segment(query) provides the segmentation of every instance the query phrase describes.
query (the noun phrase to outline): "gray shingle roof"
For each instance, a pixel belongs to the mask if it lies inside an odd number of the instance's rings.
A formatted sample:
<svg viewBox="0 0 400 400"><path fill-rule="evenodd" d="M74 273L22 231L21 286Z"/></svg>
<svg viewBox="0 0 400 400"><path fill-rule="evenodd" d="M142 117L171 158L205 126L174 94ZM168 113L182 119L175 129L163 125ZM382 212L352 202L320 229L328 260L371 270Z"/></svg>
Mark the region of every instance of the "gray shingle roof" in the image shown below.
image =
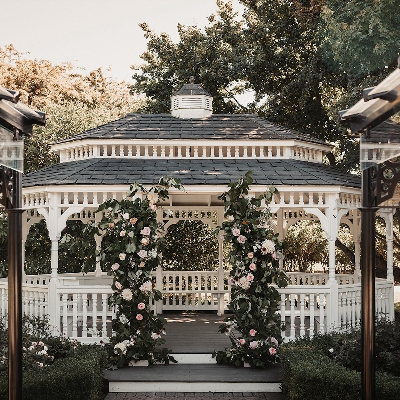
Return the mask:
<svg viewBox="0 0 400 400"><path fill-rule="evenodd" d="M262 185L332 185L359 188L361 184L360 177L341 172L334 167L322 164L310 163L298 160L242 159L170 159L97 158L63 163L51 166L23 176L23 187L51 185L93 185L107 185L130 184L136 181L145 184L156 184L161 176L180 178L184 185L204 184L209 185L226 185L242 176L249 170L253 171L256 183Z"/></svg>
<svg viewBox="0 0 400 400"><path fill-rule="evenodd" d="M180 119L168 114L130 114L120 119L89 130L63 141L68 142L87 139L178 139L237 140L258 140L262 139L279 140L298 140L326 145L326 143L307 135L275 125L264 119L252 114L215 114L205 119Z"/></svg>
<svg viewBox="0 0 400 400"><path fill-rule="evenodd" d="M184 84L180 89L175 92L174 92L172 96L181 95L201 95L212 96L199 84L189 83L191 84Z"/></svg>

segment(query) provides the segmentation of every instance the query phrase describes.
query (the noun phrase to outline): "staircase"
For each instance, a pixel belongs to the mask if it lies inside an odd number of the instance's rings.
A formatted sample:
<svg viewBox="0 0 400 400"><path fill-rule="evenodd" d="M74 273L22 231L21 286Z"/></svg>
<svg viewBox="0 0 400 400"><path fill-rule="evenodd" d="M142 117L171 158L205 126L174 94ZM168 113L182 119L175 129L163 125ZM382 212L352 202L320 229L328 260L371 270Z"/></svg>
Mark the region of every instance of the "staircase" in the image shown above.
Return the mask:
<svg viewBox="0 0 400 400"><path fill-rule="evenodd" d="M166 328L167 333L165 346L173 350L172 354L179 363L167 365L154 365L147 367L130 367L112 371L105 371L104 377L109 383L109 392L196 392L200 393L211 392L237 393L242 392L280 393L281 371L279 364L267 370L247 368L236 368L232 366L218 365L212 355L213 350L221 350L230 345L229 338L219 333L217 328L224 318L213 314L168 314L164 315L168 322Z"/></svg>

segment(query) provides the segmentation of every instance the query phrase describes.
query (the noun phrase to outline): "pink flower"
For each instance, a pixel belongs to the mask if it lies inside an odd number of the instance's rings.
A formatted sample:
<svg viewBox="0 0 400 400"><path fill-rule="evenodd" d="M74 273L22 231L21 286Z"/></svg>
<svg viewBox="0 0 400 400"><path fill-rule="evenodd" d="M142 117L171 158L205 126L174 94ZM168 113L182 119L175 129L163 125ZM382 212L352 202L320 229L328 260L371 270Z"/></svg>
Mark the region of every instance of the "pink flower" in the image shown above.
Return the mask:
<svg viewBox="0 0 400 400"><path fill-rule="evenodd" d="M247 280L249 281L253 281L254 279L254 275L250 273L247 275Z"/></svg>
<svg viewBox="0 0 400 400"><path fill-rule="evenodd" d="M150 240L148 239L150 238L145 237L141 239L141 244L145 246L148 245Z"/></svg>
<svg viewBox="0 0 400 400"><path fill-rule="evenodd" d="M139 321L143 320L143 318L142 314L137 314L136 317L137 320Z"/></svg>
<svg viewBox="0 0 400 400"><path fill-rule="evenodd" d="M145 309L145 304L142 302L138 304L138 309L141 310Z"/></svg>
<svg viewBox="0 0 400 400"><path fill-rule="evenodd" d="M239 236L240 234L240 229L238 228L233 228L232 231L233 236Z"/></svg>
<svg viewBox="0 0 400 400"><path fill-rule="evenodd" d="M276 355L276 351L277 352L275 348L271 347L270 349L269 347L269 351L270 355Z"/></svg>
<svg viewBox="0 0 400 400"><path fill-rule="evenodd" d="M254 256L255 255L251 252L249 253L248 254L248 258L252 259Z"/></svg>
<svg viewBox="0 0 400 400"><path fill-rule="evenodd" d="M126 254L125 253L121 253L119 254L119 258L121 261L125 260L126 256Z"/></svg>
<svg viewBox="0 0 400 400"><path fill-rule="evenodd" d="M255 349L259 347L259 342L257 341L253 341L249 343L249 348L251 349Z"/></svg>
<svg viewBox="0 0 400 400"><path fill-rule="evenodd" d="M249 266L249 268L251 271L255 271L257 268L256 269L256 264L255 263L251 263Z"/></svg>
<svg viewBox="0 0 400 400"><path fill-rule="evenodd" d="M244 244L246 242L247 238L245 236L241 235L237 238L237 240L240 244Z"/></svg>
<svg viewBox="0 0 400 400"><path fill-rule="evenodd" d="M140 234L148 236L149 234L150 236L151 231L149 227L144 227L140 232Z"/></svg>
<svg viewBox="0 0 400 400"><path fill-rule="evenodd" d="M122 286L120 282L116 281L115 283L115 287L119 290L123 287Z"/></svg>
<svg viewBox="0 0 400 400"><path fill-rule="evenodd" d="M254 336L253 337L256 335L257 331L253 329L252 328L249 332L250 336Z"/></svg>
<svg viewBox="0 0 400 400"><path fill-rule="evenodd" d="M136 218L132 218L131 217L130 222L132 225L136 224L137 220L139 219Z"/></svg>
<svg viewBox="0 0 400 400"><path fill-rule="evenodd" d="M121 231L120 234L121 237L124 237L126 235L126 231Z"/></svg>
<svg viewBox="0 0 400 400"><path fill-rule="evenodd" d="M278 254L275 252L274 251L271 255L273 259L278 260L279 258Z"/></svg>
<svg viewBox="0 0 400 400"><path fill-rule="evenodd" d="M150 207L150 208L152 211L156 211L157 210L157 206L155 204L151 204Z"/></svg>
<svg viewBox="0 0 400 400"><path fill-rule="evenodd" d="M119 269L120 265L118 263L114 263L111 267L112 270L115 271Z"/></svg>
<svg viewBox="0 0 400 400"><path fill-rule="evenodd" d="M141 250L137 253L140 258L144 258L147 257L147 251L142 249L143 250Z"/></svg>
<svg viewBox="0 0 400 400"><path fill-rule="evenodd" d="M239 344L243 346L246 342L245 339L242 338L238 340Z"/></svg>

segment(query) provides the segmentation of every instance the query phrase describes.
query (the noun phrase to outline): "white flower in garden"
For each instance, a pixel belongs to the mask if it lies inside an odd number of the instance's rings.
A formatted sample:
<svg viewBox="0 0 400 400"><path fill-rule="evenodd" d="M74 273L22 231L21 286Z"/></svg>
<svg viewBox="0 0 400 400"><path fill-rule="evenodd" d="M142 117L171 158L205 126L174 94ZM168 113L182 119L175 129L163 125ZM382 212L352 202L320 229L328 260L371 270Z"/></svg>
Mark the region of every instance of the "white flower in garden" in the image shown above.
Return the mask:
<svg viewBox="0 0 400 400"><path fill-rule="evenodd" d="M228 215L227 218L227 219L229 222L233 222L234 221L234 217L232 215Z"/></svg>
<svg viewBox="0 0 400 400"><path fill-rule="evenodd" d="M122 313L119 317L119 321L123 324L125 324L123 325L127 324L129 325L129 321L127 317L123 314Z"/></svg>
<svg viewBox="0 0 400 400"><path fill-rule="evenodd" d="M245 236L241 235L237 238L237 240L240 244L244 244L246 242L247 238Z"/></svg>
<svg viewBox="0 0 400 400"><path fill-rule="evenodd" d="M126 235L126 231L121 231L120 234L121 237L124 237Z"/></svg>
<svg viewBox="0 0 400 400"><path fill-rule="evenodd" d="M238 228L232 228L232 235L235 236L239 236L240 234L240 229Z"/></svg>
<svg viewBox="0 0 400 400"><path fill-rule="evenodd" d="M148 245L150 241L149 238L145 237L141 239L141 244L146 246L147 245Z"/></svg>
<svg viewBox="0 0 400 400"><path fill-rule="evenodd" d="M251 282L246 278L248 277L241 277L238 282L238 286L239 286L245 290L249 289L249 288L251 284Z"/></svg>
<svg viewBox="0 0 400 400"><path fill-rule="evenodd" d="M158 202L159 197L158 194L154 193L148 193L147 196L148 199L150 204L154 204L154 203Z"/></svg>
<svg viewBox="0 0 400 400"><path fill-rule="evenodd" d="M145 309L145 304L142 302L138 304L138 309L141 310Z"/></svg>
<svg viewBox="0 0 400 400"><path fill-rule="evenodd" d="M128 301L132 300L133 295L131 289L127 288L123 290L122 291L121 295L124 300Z"/></svg>
<svg viewBox="0 0 400 400"><path fill-rule="evenodd" d="M120 282L118 281L115 282L115 287L119 290L121 290L122 286Z"/></svg>
<svg viewBox="0 0 400 400"><path fill-rule="evenodd" d="M147 257L148 254L146 250L143 249L141 250L137 253L140 258L144 258Z"/></svg>
<svg viewBox="0 0 400 400"><path fill-rule="evenodd" d="M121 354L126 354L127 348L126 344L123 342L119 342L121 343L117 343L114 347L114 353L117 354L118 354L118 349L123 353Z"/></svg>
<svg viewBox="0 0 400 400"><path fill-rule="evenodd" d="M139 267L142 268L145 266L145 262L141 261L143 262L140 262Z"/></svg>
<svg viewBox="0 0 400 400"><path fill-rule="evenodd" d="M271 254L275 252L275 243L272 241L268 239L267 239L262 243L261 248L261 250L263 254Z"/></svg>
<svg viewBox="0 0 400 400"><path fill-rule="evenodd" d="M123 261L126 259L126 253L121 253L119 254L119 258L122 262Z"/></svg>
<svg viewBox="0 0 400 400"><path fill-rule="evenodd" d="M129 213L124 213L123 216L123 218L127 220L128 219L130 218Z"/></svg>
<svg viewBox="0 0 400 400"><path fill-rule="evenodd" d="M118 263L114 263L111 267L112 270L115 271L119 269L120 265Z"/></svg>
<svg viewBox="0 0 400 400"><path fill-rule="evenodd" d="M332 349L331 347L329 350L330 353L333 353L334 351L333 347Z"/></svg>
<svg viewBox="0 0 400 400"><path fill-rule="evenodd" d="M140 286L139 290L143 292L151 292L152 290L152 283L151 281L147 281L145 282Z"/></svg>
<svg viewBox="0 0 400 400"><path fill-rule="evenodd" d="M154 248L153 250L149 251L149 256L153 258L156 258L157 256L157 252Z"/></svg>
<svg viewBox="0 0 400 400"><path fill-rule="evenodd" d="M249 344L249 348L251 349L255 349L259 347L259 341L251 341Z"/></svg>
<svg viewBox="0 0 400 400"><path fill-rule="evenodd" d="M140 234L147 236L150 235L151 232L150 227L144 227L140 232Z"/></svg>
<svg viewBox="0 0 400 400"><path fill-rule="evenodd" d="M160 338L162 338L160 337L162 336L157 333L153 332L151 335L151 338L154 340L158 340Z"/></svg>

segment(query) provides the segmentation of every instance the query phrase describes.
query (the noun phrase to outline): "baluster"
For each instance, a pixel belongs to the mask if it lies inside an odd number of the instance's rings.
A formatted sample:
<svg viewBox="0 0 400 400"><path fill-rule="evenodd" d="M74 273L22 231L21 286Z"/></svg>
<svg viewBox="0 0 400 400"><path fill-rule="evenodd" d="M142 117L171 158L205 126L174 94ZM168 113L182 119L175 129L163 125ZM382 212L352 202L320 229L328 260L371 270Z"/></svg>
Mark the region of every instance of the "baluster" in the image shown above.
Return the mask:
<svg viewBox="0 0 400 400"><path fill-rule="evenodd" d="M280 306L281 314L281 325L286 326L286 318L285 314L286 308L286 295L282 293L281 296L281 302ZM285 340L286 336L286 329L284 330L282 330L281 335L284 340Z"/></svg>
<svg viewBox="0 0 400 400"><path fill-rule="evenodd" d="M76 293L72 295L72 313L73 317L72 318L72 337L75 338L79 335L77 333L77 329L78 309L78 293L77 295Z"/></svg>
<svg viewBox="0 0 400 400"><path fill-rule="evenodd" d="M88 295L87 293L83 293L82 296L82 337L85 338L87 337L87 303Z"/></svg>
<svg viewBox="0 0 400 400"><path fill-rule="evenodd" d="M303 337L305 336L305 295L303 292L301 295L300 293L300 336Z"/></svg>
<svg viewBox="0 0 400 400"><path fill-rule="evenodd" d="M92 311L93 319L92 326L92 330L97 331L97 311L97 293L92 293Z"/></svg>
<svg viewBox="0 0 400 400"><path fill-rule="evenodd" d="M295 339L295 296L294 294L290 294L290 339L293 340Z"/></svg>
<svg viewBox="0 0 400 400"><path fill-rule="evenodd" d="M324 310L324 294L319 294L319 298L320 316L320 327L319 332L320 334L324 334L325 332L325 328L324 317L325 319Z"/></svg>
<svg viewBox="0 0 400 400"><path fill-rule="evenodd" d="M309 298L309 303L310 321L310 327L309 334L310 338L314 337L314 323L315 313L314 315L315 309L314 294L312 293L310 293Z"/></svg>
<svg viewBox="0 0 400 400"><path fill-rule="evenodd" d="M102 337L107 337L107 311L108 301L108 297L106 293L102 293Z"/></svg>
<svg viewBox="0 0 400 400"><path fill-rule="evenodd" d="M62 332L64 336L68 336L68 295L65 293L63 293L62 296L62 315L63 327Z"/></svg>

